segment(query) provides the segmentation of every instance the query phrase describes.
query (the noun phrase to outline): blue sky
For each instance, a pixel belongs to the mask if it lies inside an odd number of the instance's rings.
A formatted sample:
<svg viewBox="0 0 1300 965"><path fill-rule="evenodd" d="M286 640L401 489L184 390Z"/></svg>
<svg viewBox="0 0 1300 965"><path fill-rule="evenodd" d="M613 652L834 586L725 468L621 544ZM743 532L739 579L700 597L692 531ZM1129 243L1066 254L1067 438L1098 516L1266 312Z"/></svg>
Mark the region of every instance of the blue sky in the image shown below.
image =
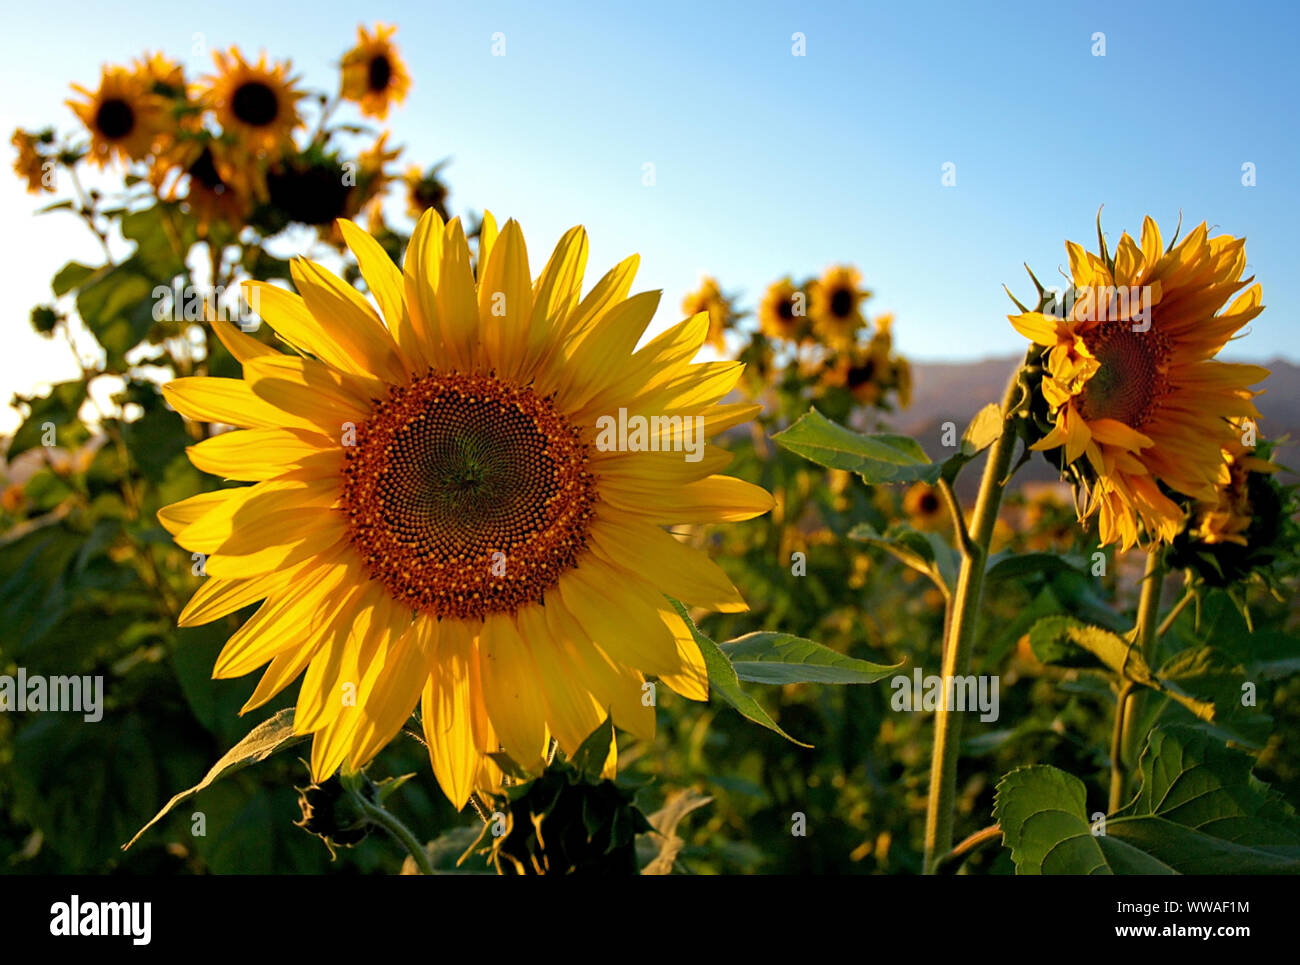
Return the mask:
<svg viewBox="0 0 1300 965"><path fill-rule="evenodd" d="M1262 281L1267 309L1233 353L1244 358L1297 357L1294 232L1300 208L1295 112L1300 76L1293 50L1300 14L1290 3L1005 3L991 12L960 3L512 3L365 5L365 22L391 21L414 78L413 94L389 121L408 158L425 163L450 156L451 205L458 213L485 207L522 221L535 271L565 227L583 222L593 238L589 272L601 271L632 250L643 254L638 287L666 290L655 327L677 321L680 298L707 271L752 308L766 283L785 274L813 276L835 261L856 263L875 292L874 309L894 311L897 346L915 359L965 359L1018 351L1023 342L1007 323L1002 282L1026 292L1025 260L1046 280L1064 263L1064 239L1092 242L1098 205L1112 242L1151 213L1170 235L1179 215L1248 238L1249 269ZM333 90L338 57L352 43L361 7L336 3L226 3L210 10L146 0L110 14L92 3L20 4L8 11L0 68L0 127L75 124L63 102L69 82L94 83L102 61L123 62L148 47L182 58L192 74L206 71L210 57L191 55L197 34L209 50L235 43L290 58L309 86ZM28 216L37 203L7 174L0 179L9 279L0 296L12 337L0 360L0 393L72 375L65 349L31 335L24 319L32 304L48 299L47 278L69 258L91 259L96 248L68 215ZM795 32L806 36L806 57L791 56ZM1257 186L1241 185L1245 162L1255 164ZM491 56L495 32L505 34L506 56ZM955 164L956 185L940 184L946 162ZM655 186L641 183L645 163L655 164ZM1096 32L1105 33L1105 56L1093 56Z"/></svg>

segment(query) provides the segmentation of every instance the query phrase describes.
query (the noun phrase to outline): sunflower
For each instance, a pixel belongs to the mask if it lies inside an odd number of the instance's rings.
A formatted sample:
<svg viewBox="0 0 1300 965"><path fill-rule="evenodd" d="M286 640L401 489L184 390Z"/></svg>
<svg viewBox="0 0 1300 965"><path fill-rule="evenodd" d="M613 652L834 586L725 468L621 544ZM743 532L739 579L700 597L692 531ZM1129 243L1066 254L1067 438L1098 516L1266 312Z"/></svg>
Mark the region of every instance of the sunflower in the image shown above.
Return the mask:
<svg viewBox="0 0 1300 965"><path fill-rule="evenodd" d="M838 347L850 344L865 321L859 309L860 303L871 294L861 288L862 275L855 268L848 266L837 266L828 270L821 278L810 285L811 304L810 313L814 330L829 346Z"/></svg>
<svg viewBox="0 0 1300 965"><path fill-rule="evenodd" d="M160 100L149 91L138 76L120 67L104 67L98 90L93 91L75 84L72 89L84 97L84 101L70 100L66 102L91 133L89 157L102 168L115 158L127 163L145 159L150 155L159 127L161 113Z"/></svg>
<svg viewBox="0 0 1300 965"><path fill-rule="evenodd" d="M381 120L386 118L390 106L404 101L410 85L410 78L394 44L390 40L397 28L376 24L373 36L362 26L358 26L358 44L343 57L341 64L341 96L358 104L363 115Z"/></svg>
<svg viewBox="0 0 1300 965"><path fill-rule="evenodd" d="M1062 448L1064 465L1072 465L1091 498L1084 515L1098 514L1102 544L1119 543L1125 550L1139 541L1139 519L1150 538L1168 542L1178 531L1186 514L1164 490L1211 502L1231 476L1224 453L1237 438L1233 420L1258 417L1250 387L1270 374L1261 366L1218 362L1214 357L1238 330L1262 311L1260 286L1241 279L1245 264L1244 240L1225 235L1210 238L1203 222L1182 241L1165 249L1156 223L1147 216L1139 244L1125 232L1114 253L1091 254L1075 243L1067 243L1076 299L1060 317L1033 311L1009 318L1019 333L1048 349L1041 391L1053 428L1032 447L1040 451ZM1240 292L1229 308L1220 312L1228 298Z"/></svg>
<svg viewBox="0 0 1300 965"><path fill-rule="evenodd" d="M137 59L133 65L136 78L147 91L162 98L186 100L189 88L182 65L161 53L147 54Z"/></svg>
<svg viewBox="0 0 1300 965"><path fill-rule="evenodd" d="M440 177L441 163L426 170L422 169L417 165L413 165L408 168L402 179L406 187L408 214L413 218L419 219L427 211L432 210L445 219L447 214L445 205L449 192L447 187Z"/></svg>
<svg viewBox="0 0 1300 965"><path fill-rule="evenodd" d="M475 788L490 792L500 785L499 752L533 773L543 766L550 737L570 755L610 712L615 725L647 740L654 734L654 712L643 685L648 674L689 699L707 698L707 672L690 629L667 597L730 613L747 607L722 570L661 526L750 519L774 506L767 491L719 473L730 457L718 448L689 443L752 419L759 405L717 404L734 387L744 366L734 362L690 363L708 332L704 316L690 318L635 349L658 304L657 292L628 296L638 259L631 256L580 297L588 244L583 228L569 230L534 283L520 227L485 216L477 279L462 225L429 211L419 220L400 270L374 239L349 221L340 225L380 311L338 277L302 258L291 264L298 294L254 282L249 302L296 352L284 355L218 321L213 327L243 367L243 379L180 378L162 388L170 405L191 419L242 426L190 447L191 460L201 470L254 485L207 492L162 509L158 516L183 548L206 555L206 580L179 616L182 627L208 623L262 599L261 607L228 642L216 661L215 677L235 677L271 663L245 710L260 706L302 674L294 727L313 736L311 768L317 783L340 767L361 768L396 734L418 703L435 778L458 809ZM641 418L645 445L601 446L608 420Z"/></svg>
<svg viewBox="0 0 1300 965"><path fill-rule="evenodd" d="M1193 516L1194 539L1205 544L1233 543L1243 546L1248 545L1247 534L1255 518L1251 489L1258 490L1257 479L1278 472L1279 466L1255 454L1254 447L1245 447L1238 438L1225 451L1229 477L1227 482L1220 487L1215 500L1201 503Z"/></svg>
<svg viewBox="0 0 1300 965"><path fill-rule="evenodd" d="M286 60L269 66L264 52L255 64L246 61L237 47L227 52L213 52L218 73L205 78L204 102L212 110L225 133L234 135L237 142L251 155L275 159L292 146L292 135L301 122L296 103L303 94L295 88L296 78L289 76L290 65Z"/></svg>
<svg viewBox="0 0 1300 965"><path fill-rule="evenodd" d="M200 234L206 237L214 224L222 224L237 232L245 223L252 210L253 200L247 177L241 171L240 156L220 140L203 133L182 135L165 150L156 156L150 175L150 181L163 199L182 201L197 221Z"/></svg>
<svg viewBox="0 0 1300 965"><path fill-rule="evenodd" d="M768 286L759 308L759 322L761 331L769 337L794 342L802 340L807 333L807 321L805 308L805 294L787 277Z"/></svg>
<svg viewBox="0 0 1300 965"><path fill-rule="evenodd" d="M15 129L10 142L18 152L12 168L19 177L27 182L27 192L35 194L54 190L52 185L47 184L46 169L47 158L39 150L38 145L42 142L41 138L21 129Z"/></svg>
<svg viewBox="0 0 1300 965"><path fill-rule="evenodd" d="M721 292L715 279L706 276L697 290L687 295L682 304L682 310L688 317L701 313L707 313L709 321L706 341L720 353L726 352L725 332L730 325L732 318L730 302Z"/></svg>
<svg viewBox="0 0 1300 965"><path fill-rule="evenodd" d="M947 519L947 512L938 489L926 482L916 482L908 489L904 496L903 507L913 528L922 531L936 531L943 528Z"/></svg>

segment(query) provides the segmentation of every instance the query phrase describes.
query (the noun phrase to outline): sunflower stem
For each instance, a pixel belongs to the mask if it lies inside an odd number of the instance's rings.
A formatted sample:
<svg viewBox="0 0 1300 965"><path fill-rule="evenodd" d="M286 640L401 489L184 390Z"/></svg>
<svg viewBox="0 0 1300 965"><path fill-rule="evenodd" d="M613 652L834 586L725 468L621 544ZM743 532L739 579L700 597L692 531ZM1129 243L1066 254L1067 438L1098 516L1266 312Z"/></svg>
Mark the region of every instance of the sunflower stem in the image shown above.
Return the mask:
<svg viewBox="0 0 1300 965"><path fill-rule="evenodd" d="M410 854L420 874L432 876L435 872L425 849L411 831L394 815L382 807L367 800L360 792L350 791L355 803L369 822L383 828Z"/></svg>
<svg viewBox="0 0 1300 965"><path fill-rule="evenodd" d="M1195 598L1195 590L1188 589L1179 601L1169 612L1155 631L1156 638L1162 637L1170 628L1181 613Z"/></svg>
<svg viewBox="0 0 1300 965"><path fill-rule="evenodd" d="M952 848L957 769L962 719L959 713L949 710L949 698L955 678L967 674L974 646L975 630L981 599L988 550L1017 440L1014 422L1020 392L1019 369L1007 388L1002 408L1004 419L1003 431L990 449L968 534L945 636L943 659L944 694L936 711L924 848L924 870L934 874L941 860Z"/></svg>
<svg viewBox="0 0 1300 965"><path fill-rule="evenodd" d="M1147 556L1141 586L1137 613L1133 635L1133 644L1154 673L1155 651L1161 631L1158 627L1161 594L1165 573L1164 552L1155 547ZM1127 725L1139 718L1144 700L1149 699L1145 693L1137 692L1132 694L1126 707L1117 707L1117 714L1122 714L1123 719L1116 724L1116 731L1120 736L1120 754L1112 758L1111 802L1123 799L1125 772L1124 757L1135 758L1139 736ZM1120 778L1116 781L1116 767Z"/></svg>
<svg viewBox="0 0 1300 965"><path fill-rule="evenodd" d="M1111 746L1111 771L1108 814L1115 814L1122 805L1125 777L1124 752L1124 740L1127 704L1137 686L1133 682L1125 680L1117 693L1114 727Z"/></svg>

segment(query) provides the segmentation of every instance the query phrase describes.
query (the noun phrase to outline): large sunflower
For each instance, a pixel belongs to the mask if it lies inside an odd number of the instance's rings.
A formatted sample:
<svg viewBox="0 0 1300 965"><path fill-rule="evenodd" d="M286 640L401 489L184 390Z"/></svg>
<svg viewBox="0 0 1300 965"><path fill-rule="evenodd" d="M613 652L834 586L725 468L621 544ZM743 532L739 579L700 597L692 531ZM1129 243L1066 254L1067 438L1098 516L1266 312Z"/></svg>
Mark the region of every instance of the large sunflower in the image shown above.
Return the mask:
<svg viewBox="0 0 1300 965"><path fill-rule="evenodd" d="M1251 387L1269 374L1262 366L1221 363L1213 358L1240 329L1262 311L1260 286L1241 277L1246 263L1244 240L1225 235L1209 238L1204 222L1177 244L1165 249L1156 223L1147 216L1139 244L1125 232L1114 253L1091 254L1074 242L1066 243L1077 301L1058 317L1033 311L1009 318L1018 331L1048 349L1042 391L1055 427L1032 448L1045 450L1063 447L1065 464L1074 464L1091 497L1088 513L1098 512L1102 544L1117 542L1127 549L1139 540L1139 519L1150 537L1168 542L1176 535L1185 513L1165 490L1211 502L1230 477L1225 451L1232 448L1237 433L1232 420L1258 417ZM1229 308L1219 313L1228 298L1240 292Z"/></svg>
<svg viewBox="0 0 1300 965"><path fill-rule="evenodd" d="M180 615L182 626L205 623L264 601L218 656L215 677L234 677L271 663L245 710L260 706L303 674L295 717L297 732L314 734L310 766L316 779L370 761L420 704L434 774L457 808L474 789L498 786L497 751L527 770L541 768L551 736L570 754L610 711L616 725L646 739L654 732L654 710L642 675L651 675L690 699L707 697L707 673L691 632L664 594L717 611L743 611L746 603L715 563L676 539L662 526L749 519L774 505L764 490L719 473L730 457L709 445L693 460L681 449L688 426L710 436L753 417L759 406L717 403L735 386L743 366L733 362L690 364L706 335L707 319L696 315L635 349L658 303L657 292L628 296L638 258L626 259L580 297L588 243L581 227L568 232L534 282L519 225L485 218L477 280L463 229L430 211L419 221L399 270L375 240L349 221L340 224L380 312L347 283L301 258L291 268L300 295L257 283L251 293L259 313L298 354L282 354L218 321L214 327L243 368L243 379L181 378L162 389L171 404L190 419L243 426L192 446L191 459L202 470L254 485L203 493L161 510L159 518L185 549L206 555L206 580ZM601 448L604 418L650 419L640 452Z"/></svg>
<svg viewBox="0 0 1300 965"><path fill-rule="evenodd" d="M223 131L232 135L249 154L277 158L292 145L292 134L301 122L296 103L303 94L295 88L296 78L289 76L290 64L286 61L268 65L264 51L256 63L247 62L237 47L227 52L213 52L218 73L205 78L204 102L214 113Z"/></svg>
<svg viewBox="0 0 1300 965"><path fill-rule="evenodd" d="M341 64L341 96L359 105L363 115L384 120L391 106L404 100L410 85L410 78L391 38L397 28L376 24L373 36L362 26L358 26L358 44L343 57Z"/></svg>
<svg viewBox="0 0 1300 965"><path fill-rule="evenodd" d="M140 77L120 67L104 67L99 87L93 91L75 84L72 89L86 98L82 101L70 100L66 101L91 134L89 157L102 168L115 158L125 163L144 159L150 155L159 127L161 108L160 100L146 88Z"/></svg>

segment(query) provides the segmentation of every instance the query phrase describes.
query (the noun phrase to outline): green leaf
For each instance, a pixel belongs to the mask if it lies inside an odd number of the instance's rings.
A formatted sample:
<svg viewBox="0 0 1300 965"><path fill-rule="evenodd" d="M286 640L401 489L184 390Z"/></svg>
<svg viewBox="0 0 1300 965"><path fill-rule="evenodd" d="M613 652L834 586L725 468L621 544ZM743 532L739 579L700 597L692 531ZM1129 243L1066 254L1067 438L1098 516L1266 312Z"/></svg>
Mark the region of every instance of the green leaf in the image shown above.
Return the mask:
<svg viewBox="0 0 1300 965"><path fill-rule="evenodd" d="M863 522L853 527L847 534L849 538L876 546L888 552L908 567L929 577L944 594L948 595L956 582L959 558L955 549L937 533L922 533L903 524L893 525L882 535L869 523Z"/></svg>
<svg viewBox="0 0 1300 965"><path fill-rule="evenodd" d="M123 846L122 850L128 849L151 827L164 817L178 804L209 786L220 778L251 764L264 760L277 751L307 739L308 734L295 734L293 728L294 708L285 708L272 717L253 728L247 735L218 760L198 784L173 796L162 809Z"/></svg>
<svg viewBox="0 0 1300 965"><path fill-rule="evenodd" d="M1084 572L1085 563L1079 559L1048 552L1015 553L1011 551L1003 551L990 558L985 577L986 586L1000 580L1021 580L1027 577L1038 575L1048 575L1063 571Z"/></svg>
<svg viewBox="0 0 1300 965"><path fill-rule="evenodd" d="M933 483L939 479L941 466L932 462L916 440L906 436L886 433L866 435L855 432L825 418L816 408L812 408L789 427L771 437L782 447L822 466L855 472L868 484L878 484L921 481Z"/></svg>
<svg viewBox="0 0 1300 965"><path fill-rule="evenodd" d="M1195 715L1217 729L1221 738L1235 740L1247 746L1258 748L1266 743L1272 731L1272 718L1264 708L1269 704L1264 694L1257 694L1257 705L1243 706L1243 688L1249 679L1246 671L1214 647L1199 647L1185 650L1177 654L1161 667L1156 676L1172 694L1179 694L1212 705L1208 715L1189 708Z"/></svg>
<svg viewBox="0 0 1300 965"><path fill-rule="evenodd" d="M81 287L84 283L101 269L85 265L75 261L68 261L54 276L51 282L51 288L54 295L61 296Z"/></svg>
<svg viewBox="0 0 1300 965"><path fill-rule="evenodd" d="M1145 853L1104 835L1095 835L1088 819L1085 785L1077 778L1052 766L1034 765L1011 771L998 783L993 814L1004 835L1004 844L1010 849L1017 874L1172 874L1171 870Z"/></svg>
<svg viewBox="0 0 1300 965"><path fill-rule="evenodd" d="M86 385L83 381L70 381L54 385L45 397L25 400L30 412L11 438L5 459L11 462L18 454L43 445L47 423L54 427L54 445L70 450L79 446L90 434L78 417L78 413L87 396Z"/></svg>
<svg viewBox="0 0 1300 965"><path fill-rule="evenodd" d="M794 683L867 684L876 682L897 670L904 664L882 665L847 656L810 640L789 634L774 632L754 632L719 645L723 653L730 659L739 679L748 682L776 685Z"/></svg>
<svg viewBox="0 0 1300 965"><path fill-rule="evenodd" d="M793 738L778 726L761 706L741 688L736 670L727 657L713 640L700 631L682 604L674 599L673 604L678 613L690 629L705 661L708 674L711 696L719 697L748 719L803 747L812 747Z"/></svg>
<svg viewBox="0 0 1300 965"><path fill-rule="evenodd" d="M1140 762L1141 788L1132 802L1105 822L1105 834L1094 837L1086 818L1085 791L1082 781L1054 768L1038 766L1014 771L999 783L994 810L1019 873L1103 873L1188 874L1300 873L1300 820L1282 797L1252 776L1250 757L1225 747L1189 725L1153 730Z"/></svg>
<svg viewBox="0 0 1300 965"><path fill-rule="evenodd" d="M111 366L123 366L125 354L143 339L153 325L154 287L166 284L169 276L159 278L150 274L140 262L131 258L98 275L79 291L76 301L78 313L106 351Z"/></svg>
<svg viewBox="0 0 1300 965"><path fill-rule="evenodd" d="M1055 615L1039 620L1030 631L1030 644L1036 657L1043 662L1068 666L1086 666L1099 662L1121 677L1143 685L1155 688L1157 684L1139 649L1118 635L1103 628L1087 624L1067 615Z"/></svg>
<svg viewBox="0 0 1300 965"><path fill-rule="evenodd" d="M610 746L614 739L614 730L611 718L607 716L601 724L589 735L585 738L572 757L571 762L586 779L597 784L602 778L602 774L605 763L608 758Z"/></svg>
<svg viewBox="0 0 1300 965"><path fill-rule="evenodd" d="M1005 423L1000 406L996 403L990 403L980 410L972 420L963 434L956 453L943 462L941 476L950 481L957 476L963 466L994 443L1002 434Z"/></svg>

